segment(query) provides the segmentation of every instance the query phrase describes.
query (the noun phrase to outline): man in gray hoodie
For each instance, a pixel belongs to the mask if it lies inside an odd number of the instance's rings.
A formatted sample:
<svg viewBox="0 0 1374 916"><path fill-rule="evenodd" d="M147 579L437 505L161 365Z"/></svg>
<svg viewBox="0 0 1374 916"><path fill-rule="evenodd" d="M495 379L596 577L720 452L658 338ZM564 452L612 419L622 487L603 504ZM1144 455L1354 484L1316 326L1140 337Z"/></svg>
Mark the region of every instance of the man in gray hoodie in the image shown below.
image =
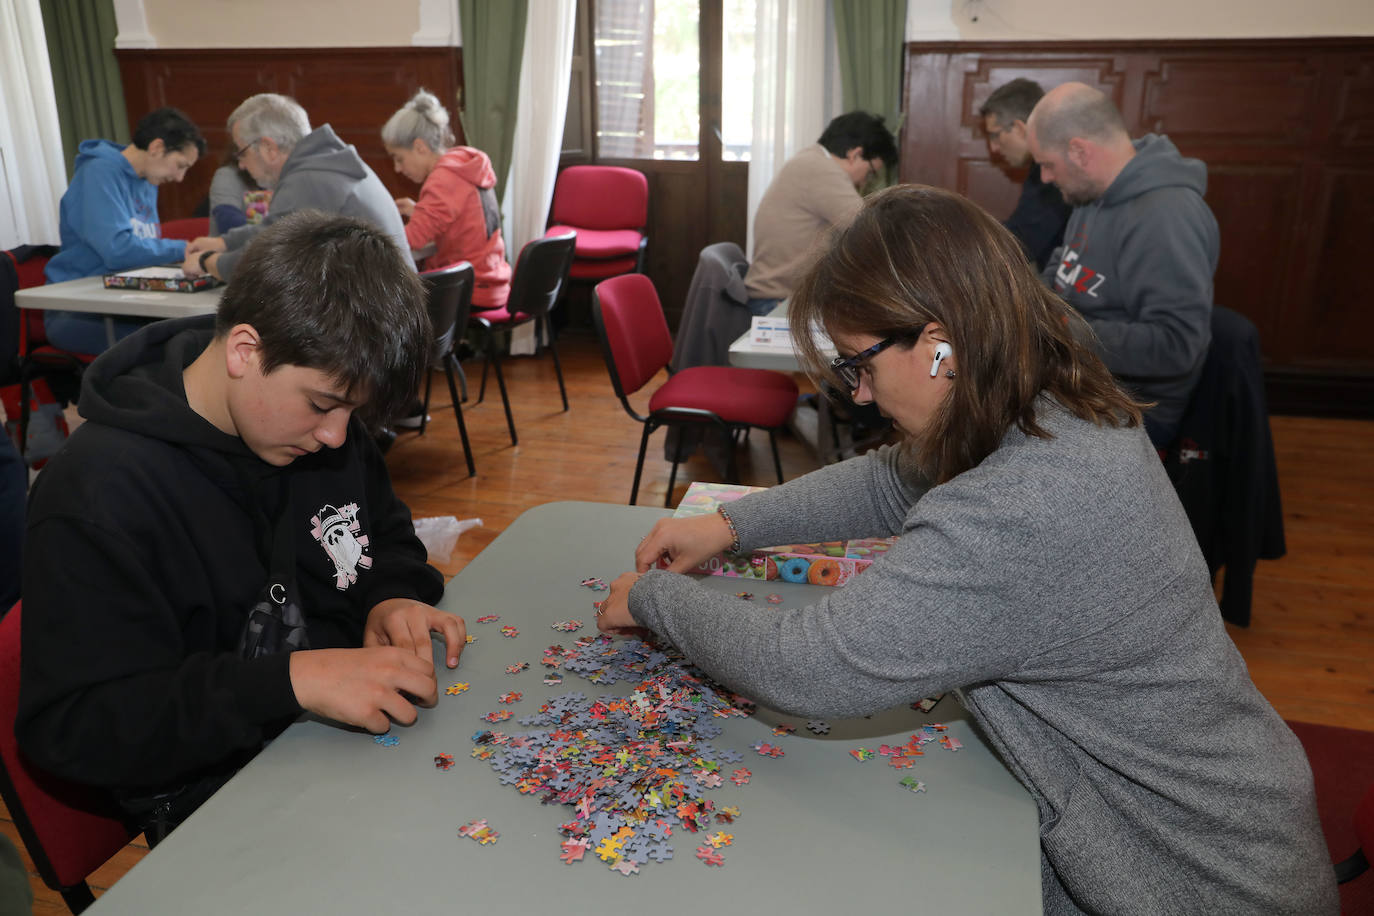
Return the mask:
<svg viewBox="0 0 1374 916"><path fill-rule="evenodd" d="M311 209L362 219L388 235L409 258L404 226L391 195L371 168L364 163L353 146L344 143L327 123L312 131L307 114L295 100L276 93L262 93L249 97L230 116L227 124L236 147L235 160L262 187L274 191L268 215L261 223L241 226L218 238L200 237L189 244L183 269L190 275L210 273L227 282L250 241L268 224L296 210Z"/></svg>
<svg viewBox="0 0 1374 916"><path fill-rule="evenodd" d="M1073 209L1062 245L1052 256L1041 278L1083 316L1096 337L1091 343L1119 381L1142 399L1156 403L1145 415L1146 429L1157 448L1173 440L1209 346L1214 274L1219 252L1218 223L1204 200L1207 170L1202 161L1183 157L1166 136L1150 134L1132 142L1119 111L1106 95L1082 83L1067 83L1049 91L1033 110L1028 123L1030 150L1044 180L1058 186Z"/></svg>

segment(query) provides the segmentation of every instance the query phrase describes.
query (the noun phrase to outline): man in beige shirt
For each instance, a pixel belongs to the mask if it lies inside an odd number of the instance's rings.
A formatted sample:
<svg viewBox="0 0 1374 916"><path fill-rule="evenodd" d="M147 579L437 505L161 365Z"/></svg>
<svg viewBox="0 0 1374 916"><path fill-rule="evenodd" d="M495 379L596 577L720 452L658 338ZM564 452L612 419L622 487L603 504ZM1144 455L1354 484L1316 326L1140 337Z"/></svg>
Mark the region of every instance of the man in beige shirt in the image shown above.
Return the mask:
<svg viewBox="0 0 1374 916"><path fill-rule="evenodd" d="M897 163L897 145L883 118L859 110L839 116L830 122L817 143L801 150L784 165L767 188L756 213L754 251L746 278L750 312L756 315L767 314L781 300L789 296L833 230L846 226L861 206L860 189L882 168Z"/></svg>

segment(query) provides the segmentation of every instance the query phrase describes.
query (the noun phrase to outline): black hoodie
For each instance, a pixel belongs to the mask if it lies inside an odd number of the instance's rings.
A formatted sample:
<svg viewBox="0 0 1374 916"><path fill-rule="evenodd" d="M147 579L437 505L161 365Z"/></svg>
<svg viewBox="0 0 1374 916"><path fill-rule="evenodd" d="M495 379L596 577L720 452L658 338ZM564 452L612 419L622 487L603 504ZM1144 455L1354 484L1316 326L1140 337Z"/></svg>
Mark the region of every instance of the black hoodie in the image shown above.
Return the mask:
<svg viewBox="0 0 1374 916"><path fill-rule="evenodd" d="M246 661L237 651L246 615L266 582L273 533L284 511L294 546L296 580L311 648L360 646L367 613L379 601L400 596L435 603L443 592L442 575L427 565L407 508L395 495L379 452L355 420L343 447L307 455L280 469L261 461L239 438L223 433L188 407L181 373L212 340L212 317L160 321L125 339L98 359L85 374L80 404L86 420L40 475L31 493L24 567L20 709L15 729L24 752L43 768L78 782L124 789L169 787L250 750L301 711L291 686L286 652Z"/></svg>

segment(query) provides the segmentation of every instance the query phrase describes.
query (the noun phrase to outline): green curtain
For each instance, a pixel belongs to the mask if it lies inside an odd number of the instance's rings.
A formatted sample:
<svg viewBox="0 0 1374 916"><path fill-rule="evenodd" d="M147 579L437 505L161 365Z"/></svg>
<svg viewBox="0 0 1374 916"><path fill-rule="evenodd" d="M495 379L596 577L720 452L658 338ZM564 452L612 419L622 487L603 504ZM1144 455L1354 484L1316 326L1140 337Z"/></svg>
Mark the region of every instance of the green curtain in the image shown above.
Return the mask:
<svg viewBox="0 0 1374 916"><path fill-rule="evenodd" d="M460 0L459 7L462 42L464 98L460 117L466 144L483 150L490 157L497 176L496 194L499 201L503 200L506 178L510 167L518 101L518 90L527 16L527 0Z"/></svg>
<svg viewBox="0 0 1374 916"><path fill-rule="evenodd" d="M883 116L895 136L902 124L901 91L907 0L832 0L837 43L843 108L845 112L861 109ZM890 168L883 178L883 185L891 184L895 176Z"/></svg>
<svg viewBox="0 0 1374 916"><path fill-rule="evenodd" d="M130 139L129 121L124 101L122 83L114 53L117 28L113 0L40 0L68 178L72 176L78 144L86 139L103 138L126 145Z"/></svg>

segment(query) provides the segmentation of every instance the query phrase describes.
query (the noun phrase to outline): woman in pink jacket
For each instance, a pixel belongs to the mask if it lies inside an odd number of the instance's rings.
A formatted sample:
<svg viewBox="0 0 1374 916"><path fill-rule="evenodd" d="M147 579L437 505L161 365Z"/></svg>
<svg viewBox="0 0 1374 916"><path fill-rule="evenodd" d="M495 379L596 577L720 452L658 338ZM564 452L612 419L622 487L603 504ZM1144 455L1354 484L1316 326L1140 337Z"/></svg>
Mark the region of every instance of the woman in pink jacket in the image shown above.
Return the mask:
<svg viewBox="0 0 1374 916"><path fill-rule="evenodd" d="M382 139L398 173L422 186L418 201L400 197L395 202L406 223L406 236L422 270L433 270L468 260L475 270L473 309L492 309L504 306L509 296L511 269L505 258L505 247L500 226L500 212L495 193L496 176L488 156L476 148L452 145L454 138L449 128L450 116L434 95L421 88L406 105L395 113L382 129Z"/></svg>

